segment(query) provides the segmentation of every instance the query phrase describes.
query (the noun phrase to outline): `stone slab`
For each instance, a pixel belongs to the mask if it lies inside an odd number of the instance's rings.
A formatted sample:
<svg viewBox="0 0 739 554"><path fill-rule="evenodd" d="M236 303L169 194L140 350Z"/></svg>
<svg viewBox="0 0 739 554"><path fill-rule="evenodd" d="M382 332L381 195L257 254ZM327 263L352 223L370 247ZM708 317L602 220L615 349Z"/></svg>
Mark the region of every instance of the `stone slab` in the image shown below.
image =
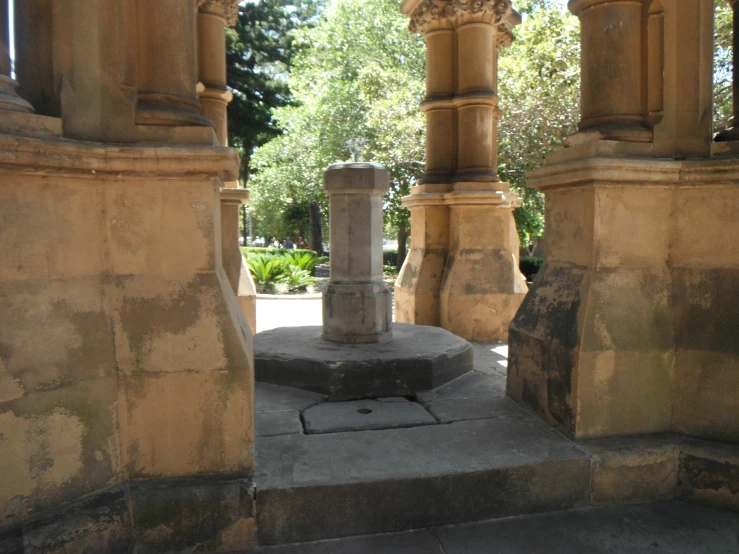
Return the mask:
<svg viewBox="0 0 739 554"><path fill-rule="evenodd" d="M257 444L257 484L259 507L257 513L260 544L281 544L326 538L414 529L437 525L511 515L569 508L585 503L589 496L590 460L581 450L532 416L526 419L482 420L402 429L262 438Z"/></svg>
<svg viewBox="0 0 739 554"><path fill-rule="evenodd" d="M255 552L261 554L445 554L434 535L427 531L412 531L410 532L356 537L334 540L329 540L306 543L258 548Z"/></svg>
<svg viewBox="0 0 739 554"><path fill-rule="evenodd" d="M650 554L661 553L682 554L739 554L739 529L737 516L729 512L681 502L657 503L592 509L581 509L442 527L421 531L385 534L271 547L261 547L255 551L261 554L440 554L599 554Z"/></svg>
<svg viewBox="0 0 739 554"><path fill-rule="evenodd" d="M681 497L723 508L739 511L739 449L737 445L719 443L686 438L681 443L678 464L678 493Z"/></svg>
<svg viewBox="0 0 739 554"><path fill-rule="evenodd" d="M459 421L498 418L523 418L530 417L530 412L507 397L495 397L489 398L449 399L436 399L422 403L439 423L449 423Z"/></svg>
<svg viewBox="0 0 739 554"><path fill-rule="evenodd" d="M280 410L282 411L262 412L255 413L255 424L256 436L261 437L277 436L297 433L299 434L303 432L303 426L300 419L300 413L295 410Z"/></svg>
<svg viewBox="0 0 739 554"><path fill-rule="evenodd" d="M311 407L303 412L306 433L311 434L398 428L437 424L435 418L419 404L403 398L395 398L372 400L363 400L344 402L330 402Z"/></svg>
<svg viewBox="0 0 739 554"><path fill-rule="evenodd" d="M440 328L405 324L393 324L393 340L381 343L357 345L341 345L321 339L321 326L280 328L258 334L254 337L255 359L255 376L257 381L293 387L328 395L333 399L349 399L400 396L410 396L420 391L431 390L472 370L474 350L468 342Z"/></svg>
<svg viewBox="0 0 739 554"><path fill-rule="evenodd" d="M309 407L319 403L325 399L324 395L290 387L257 382L255 385L255 409L256 413L286 410L294 410L301 411Z"/></svg>
<svg viewBox="0 0 739 554"><path fill-rule="evenodd" d="M421 392L417 396L418 400L422 401L441 400L463 400L475 398L499 398L505 396L506 379L498 375L492 375L482 374L475 371L466 374L442 386L430 391Z"/></svg>
<svg viewBox="0 0 739 554"><path fill-rule="evenodd" d="M571 554L653 554L659 552L675 554L709 554L717 553L736 554L739 550L737 516L731 513L681 502L666 502L595 509L585 509L457 526L435 531L447 554L498 552L536 554L564 553Z"/></svg>
<svg viewBox="0 0 739 554"><path fill-rule="evenodd" d="M508 348L506 343L496 342L474 342L473 345L475 352L475 358L474 369L479 372L505 376L507 373L507 356Z"/></svg>

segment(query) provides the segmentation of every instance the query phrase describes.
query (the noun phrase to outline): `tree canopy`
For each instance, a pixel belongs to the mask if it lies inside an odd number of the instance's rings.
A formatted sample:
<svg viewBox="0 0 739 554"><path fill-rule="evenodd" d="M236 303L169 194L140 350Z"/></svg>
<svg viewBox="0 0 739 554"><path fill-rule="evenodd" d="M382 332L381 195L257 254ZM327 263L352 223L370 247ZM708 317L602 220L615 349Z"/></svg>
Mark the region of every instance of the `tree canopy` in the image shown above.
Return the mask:
<svg viewBox="0 0 739 554"><path fill-rule="evenodd" d="M301 48L294 61L288 82L297 104L276 108L272 113L282 133L256 151L252 160L252 204L266 234L279 236L291 231L284 215L296 207L317 201L326 207L326 199L322 192L322 174L329 164L352 159L346 141L358 138L364 139L365 146L362 160L383 163L392 175L391 189L385 199L386 222L408 228L408 211L400 205L400 197L406 194L423 170L424 124L418 105L423 95L425 62L422 38L407 31L407 18L399 14L397 0L335 0L329 4L324 15L316 26L296 34Z"/></svg>

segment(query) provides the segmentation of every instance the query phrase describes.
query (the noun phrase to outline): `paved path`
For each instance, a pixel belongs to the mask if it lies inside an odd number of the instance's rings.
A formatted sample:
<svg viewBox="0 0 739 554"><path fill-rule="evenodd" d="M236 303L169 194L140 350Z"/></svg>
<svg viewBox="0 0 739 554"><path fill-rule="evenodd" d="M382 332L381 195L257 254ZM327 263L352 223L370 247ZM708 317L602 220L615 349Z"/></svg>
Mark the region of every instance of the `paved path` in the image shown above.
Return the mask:
<svg viewBox="0 0 739 554"><path fill-rule="evenodd" d="M256 302L257 310L257 333L279 327L292 326L322 326L322 300L320 295L300 296L273 296L259 295Z"/></svg>

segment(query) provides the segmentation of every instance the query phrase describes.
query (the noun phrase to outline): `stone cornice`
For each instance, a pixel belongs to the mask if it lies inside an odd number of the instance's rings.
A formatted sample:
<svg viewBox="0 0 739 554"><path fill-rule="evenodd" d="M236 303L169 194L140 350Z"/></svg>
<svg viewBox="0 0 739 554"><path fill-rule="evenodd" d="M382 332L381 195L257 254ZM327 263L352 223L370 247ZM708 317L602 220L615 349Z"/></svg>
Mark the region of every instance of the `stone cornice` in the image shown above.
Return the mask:
<svg viewBox="0 0 739 554"><path fill-rule="evenodd" d="M673 160L646 158L616 157L595 157L549 165L526 174L529 186L546 192L553 189L565 189L584 186L632 186L641 189L651 186L661 188L668 187L711 187L736 188L736 183L739 179L739 159Z"/></svg>
<svg viewBox="0 0 739 554"><path fill-rule="evenodd" d="M198 12L214 14L223 18L228 26L234 26L237 21L239 11L238 6L239 0L197 0Z"/></svg>
<svg viewBox="0 0 739 554"><path fill-rule="evenodd" d="M164 178L172 177L181 178L189 176L217 176L225 182L237 179L240 165L237 151L233 148L212 147L208 146L116 145L55 138L35 138L0 134L0 173L9 172L17 173L90 175L109 174L121 177L143 175Z"/></svg>
<svg viewBox="0 0 739 554"><path fill-rule="evenodd" d="M408 13L411 19L409 27L411 31L423 33L434 29L452 26L474 21L487 23L496 26L499 35L498 40L499 45L508 45L512 40L511 29L521 22L520 15L512 9L510 0L422 0L421 2L413 5L404 3L403 8L404 13Z"/></svg>

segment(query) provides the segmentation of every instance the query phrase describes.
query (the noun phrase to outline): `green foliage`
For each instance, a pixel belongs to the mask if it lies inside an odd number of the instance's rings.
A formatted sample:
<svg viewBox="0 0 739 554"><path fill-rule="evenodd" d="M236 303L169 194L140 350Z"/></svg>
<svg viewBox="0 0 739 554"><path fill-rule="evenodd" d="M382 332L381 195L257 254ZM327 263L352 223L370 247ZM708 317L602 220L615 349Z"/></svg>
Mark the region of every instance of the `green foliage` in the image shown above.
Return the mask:
<svg viewBox="0 0 739 554"><path fill-rule="evenodd" d="M536 190L527 188L526 172L543 166L547 154L559 147L567 136L575 131L579 115L579 87L580 69L579 21L562 7L560 2L552 0L518 0L515 5L523 14L523 23L515 29L516 39L511 47L501 50L499 66L499 93L504 114L499 130L499 175L521 196L523 205L514 212L520 239L523 245L530 244L532 237L543 234L544 218L544 197Z"/></svg>
<svg viewBox="0 0 739 554"><path fill-rule="evenodd" d="M424 94L425 53L422 38L407 31L407 17L399 13L397 0L333 0L316 26L298 33L301 50L294 61L288 84L298 100L295 105L274 109L273 113L277 126L285 131L257 150L252 158L251 203L266 235L283 236L293 228L285 229L284 214L292 208L318 202L323 213L327 213L327 199L322 190L322 174L330 164L351 159L346 143L351 138L364 138L367 144L361 159L384 164L392 175L391 187L384 201L386 222L409 227L409 213L399 202L422 172L424 151L424 118L417 106Z"/></svg>
<svg viewBox="0 0 739 554"><path fill-rule="evenodd" d="M230 143L240 149L242 156L242 179L248 179L248 162L254 148L280 133L272 114L272 109L291 104L293 100L287 79L294 57L301 48L296 36L300 29L314 24L321 11L322 0L261 0L253 2L244 2L239 7L239 16L235 28L227 30L227 73L228 85L235 95L228 108Z"/></svg>
<svg viewBox="0 0 739 554"><path fill-rule="evenodd" d="M307 252L291 251L287 250L284 256L286 263L295 268L307 271L309 275L313 275L314 268L317 264L319 259L314 252Z"/></svg>
<svg viewBox="0 0 739 554"><path fill-rule="evenodd" d="M296 292L305 291L309 285L310 286L316 283L316 279L310 275L308 271L292 265L286 266L280 279L280 282L287 284L289 292Z"/></svg>
<svg viewBox="0 0 739 554"><path fill-rule="evenodd" d="M288 249L280 248L258 247L243 247L242 245L241 250L244 255L248 256L253 253L258 254L274 254L283 256L289 253L309 253L314 256L318 256L314 250L302 249Z"/></svg>
<svg viewBox="0 0 739 554"><path fill-rule="evenodd" d="M394 265L383 265L383 273L384 275L397 276L399 272L398 268Z"/></svg>
<svg viewBox="0 0 739 554"><path fill-rule="evenodd" d="M383 265L391 266L397 266L398 258L398 250L383 250Z"/></svg>
<svg viewBox="0 0 739 554"><path fill-rule="evenodd" d="M522 257L519 262L519 266L521 273L525 276L527 280L531 280L538 272L543 264L544 260L538 257Z"/></svg>
<svg viewBox="0 0 739 554"><path fill-rule="evenodd" d="M733 19L732 10L728 1L720 0L715 3L715 18L714 41L715 45L714 56L714 131L719 132L728 127L729 119L732 115L733 51Z"/></svg>
<svg viewBox="0 0 739 554"><path fill-rule="evenodd" d="M282 283L286 284L290 292L304 291L307 287L316 283L316 279L312 277L312 273L319 259L313 251L304 250L300 251L296 250L247 248L241 248L246 256L246 263L253 277L258 293L275 293L275 284Z"/></svg>
<svg viewBox="0 0 739 554"><path fill-rule="evenodd" d="M246 257L246 262L254 280L255 285L258 293L269 293L274 291L274 286L284 275L285 262L282 256L274 254L263 254L251 253Z"/></svg>

